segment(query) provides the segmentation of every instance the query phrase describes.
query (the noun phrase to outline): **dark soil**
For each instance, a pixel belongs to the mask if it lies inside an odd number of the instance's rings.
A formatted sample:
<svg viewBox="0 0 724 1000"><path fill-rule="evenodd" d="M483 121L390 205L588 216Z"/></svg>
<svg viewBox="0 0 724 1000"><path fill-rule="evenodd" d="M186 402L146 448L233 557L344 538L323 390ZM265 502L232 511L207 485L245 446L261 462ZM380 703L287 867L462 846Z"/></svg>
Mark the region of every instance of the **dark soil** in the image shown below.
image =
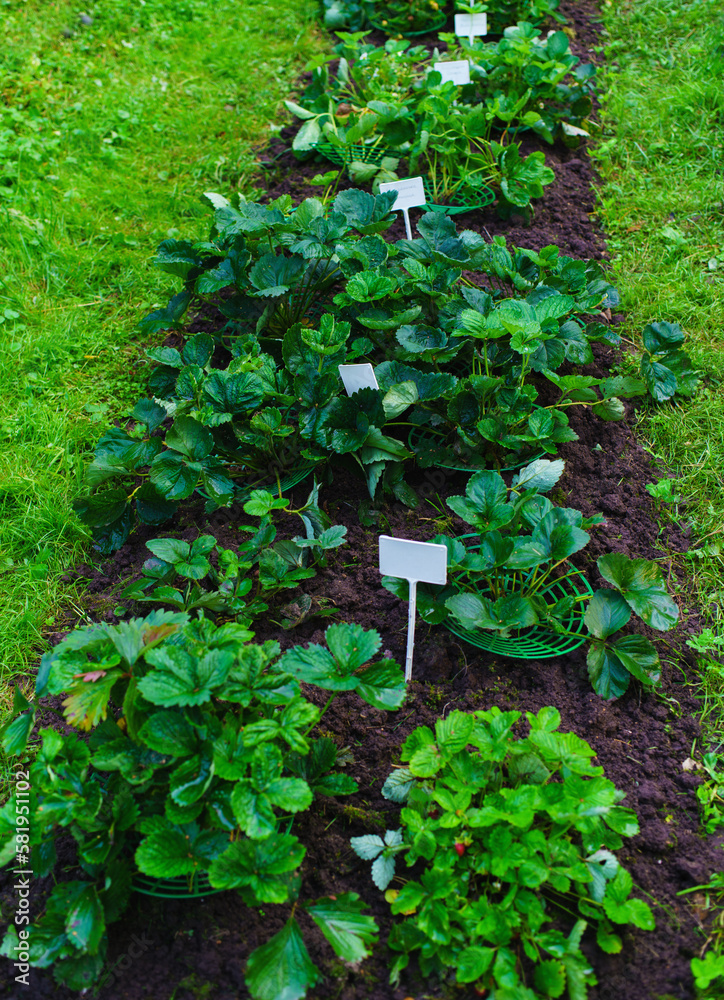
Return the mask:
<svg viewBox="0 0 724 1000"><path fill-rule="evenodd" d="M590 1000L693 998L690 960L703 943L693 907L676 893L705 882L723 864L718 839L700 837L696 789L699 780L682 767L699 735L695 664L683 641L702 627L695 614L682 607L682 624L660 644L664 677L656 695L634 685L618 702L605 702L593 693L586 676L584 648L561 658L537 661L496 658L461 642L443 629L418 628L413 680L405 707L393 714L362 705L354 695L341 694L323 721L324 732L355 754L349 771L361 787L356 796L319 801L294 827L308 851L303 868L303 898L358 891L380 924L380 946L358 969L343 966L309 919L301 915L307 945L325 977L310 995L318 1000L419 1000L453 995L444 984L417 981L413 969L398 990L387 985L390 956L385 944L391 924L388 906L370 881L369 865L352 854L348 838L397 826L397 808L380 796L381 784L399 758L400 744L413 729L455 709L501 708L534 711L553 704L562 712L562 729L575 731L595 748L597 759L640 817L641 833L625 845L619 856L654 909L657 930L626 932L622 954L609 956L585 944L599 979ZM263 911L247 909L233 891L198 901L163 901L135 895L124 918L111 928L108 964L115 972L96 994L108 1000L231 1000L248 997L243 977L248 954L283 926L289 908L268 905ZM679 528L659 529L654 502L644 487L661 476L634 437L635 411L630 405L625 423L604 423L582 411L570 417L579 440L560 449L567 466L557 499L588 514L603 512L606 522L594 531L580 565L597 585L595 557L610 550L659 560L673 588L681 582L677 555L687 549L686 533ZM376 539L380 532L425 540L439 532L439 512L425 499L414 513L399 505L384 509L377 529L361 528L356 510L367 493L363 484L345 471L336 471L333 483L322 488L322 502L334 523L347 524L349 543L306 588L313 597L325 597L337 606L336 619L380 630L384 650L404 662L407 609L380 585ZM554 243L572 257L604 257L606 245L593 217L593 175L586 151L544 147L558 178L538 204L532 224L500 222L490 209L460 217L458 225L492 235L503 232L513 244L537 248ZM113 558L73 571L87 580L85 610L91 617L112 621L121 581L137 574L147 554L143 542L158 532L135 535ZM237 527L244 519L236 507L206 518L200 508L184 510L170 532L189 539L208 531L229 547L243 537ZM295 200L315 192L308 182L320 164L301 164L283 153L270 177L269 198L288 191ZM50 970L30 970L30 990L15 982L9 961L0 967L0 997L70 997L70 992L55 985ZM596 42L594 5L570 2L560 5L576 32L574 43L588 59ZM433 470L410 479L421 495L435 501L464 490L465 475ZM257 639L277 638L283 646L322 640L324 623L317 618L287 633L266 622L257 628ZM11 876L4 874L0 897L6 918L15 910ZM50 879L35 881L31 912L37 914L52 884ZM616 358L608 348L599 348L591 374L603 374ZM75 878L71 843L63 860L63 878ZM294 490L294 507L304 501L308 487L304 483ZM400 223L390 231L392 239L404 235ZM459 987L454 996L474 995Z"/></svg>

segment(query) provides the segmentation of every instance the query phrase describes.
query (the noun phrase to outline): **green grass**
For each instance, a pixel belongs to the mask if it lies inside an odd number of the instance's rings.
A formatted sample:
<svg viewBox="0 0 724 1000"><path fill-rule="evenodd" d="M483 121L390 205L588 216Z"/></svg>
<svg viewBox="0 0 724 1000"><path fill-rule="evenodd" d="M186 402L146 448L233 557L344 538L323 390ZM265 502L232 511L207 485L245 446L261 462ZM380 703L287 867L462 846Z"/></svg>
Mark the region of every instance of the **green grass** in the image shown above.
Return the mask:
<svg viewBox="0 0 724 1000"><path fill-rule="evenodd" d="M599 212L613 257L616 284L622 295L626 335L636 341L644 324L658 320L677 322L686 330L688 351L702 374L702 387L694 397L647 409L637 429L645 445L676 478L659 488L663 516L691 526L691 546L685 557L694 598L711 626L711 636L700 644L715 655L701 660L702 681L691 679L701 687L703 727L713 749L724 740L724 669L721 664L721 640L724 635L724 380L721 361L724 336L724 18L719 0L640 0L620 4L604 0L603 19L607 32L603 139L595 155L603 180ZM721 926L723 895L712 895L715 928ZM702 1000L721 996L722 979L698 993ZM714 932L714 954L722 954L724 935Z"/></svg>
<svg viewBox="0 0 724 1000"><path fill-rule="evenodd" d="M606 137L595 153L604 182L599 213L608 235L617 287L621 293L627 335L636 341L644 324L661 319L680 323L687 333L687 348L704 379L694 399L681 399L647 410L638 430L651 451L676 475L670 516L687 522L692 528L692 545L687 557L697 595L715 623L720 623L724 593L721 534L724 529L724 379L720 362L724 338L724 86L724 21L718 0L637 0L636 4L608 5L604 9L604 21L610 37L605 51L611 67L603 76L607 87L603 114Z"/></svg>
<svg viewBox="0 0 724 1000"><path fill-rule="evenodd" d="M152 307L165 303L166 282L150 265L156 245L170 234L206 236L211 214L198 199L205 190L241 191L251 196L263 181L257 171L254 147L265 142L279 118L281 103L307 59L323 45L315 24L317 0L290 0L282 6L262 0L145 0L101 0L87 9L93 24L81 24L77 7L67 2L0 1L5 38L0 57L0 241L3 263L0 279L0 629L4 679L25 668L72 591L58 577L87 551L87 537L73 516L71 502L80 489L83 463L109 419L126 414L138 397L147 368L135 323Z"/></svg>

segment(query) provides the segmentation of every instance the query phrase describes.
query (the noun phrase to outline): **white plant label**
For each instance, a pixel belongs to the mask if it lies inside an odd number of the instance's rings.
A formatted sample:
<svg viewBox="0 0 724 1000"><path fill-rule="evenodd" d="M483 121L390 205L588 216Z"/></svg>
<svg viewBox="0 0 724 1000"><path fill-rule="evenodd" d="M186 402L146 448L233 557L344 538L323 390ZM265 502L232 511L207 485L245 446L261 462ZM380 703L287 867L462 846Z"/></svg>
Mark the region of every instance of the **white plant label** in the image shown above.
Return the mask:
<svg viewBox="0 0 724 1000"><path fill-rule="evenodd" d="M487 35L487 13L471 14L459 13L455 15L454 26L456 35L468 37L470 43L472 46L475 36L482 36Z"/></svg>
<svg viewBox="0 0 724 1000"><path fill-rule="evenodd" d="M346 392L350 396L361 389L366 388L378 389L379 387L374 371L373 366L369 363L363 363L359 364L342 364L338 366L340 376L342 379Z"/></svg>
<svg viewBox="0 0 724 1000"><path fill-rule="evenodd" d="M391 182L381 183L379 187L380 194L389 191L394 191L398 194L396 200L392 207L392 211L402 211L405 221L407 239L412 239L412 235L409 214L409 208L423 206L426 201L422 177L415 177Z"/></svg>
<svg viewBox="0 0 724 1000"><path fill-rule="evenodd" d="M441 585L447 582L447 549L445 545L407 540L381 535L379 539L379 568L382 575L407 579L409 586L408 630L405 676L406 681L411 680L414 644L416 609L416 590L418 581Z"/></svg>
<svg viewBox="0 0 724 1000"><path fill-rule="evenodd" d="M467 85L471 83L470 72L470 64L468 60L459 60L455 61L433 63L433 69L441 74L442 78L442 83L451 82L461 86Z"/></svg>

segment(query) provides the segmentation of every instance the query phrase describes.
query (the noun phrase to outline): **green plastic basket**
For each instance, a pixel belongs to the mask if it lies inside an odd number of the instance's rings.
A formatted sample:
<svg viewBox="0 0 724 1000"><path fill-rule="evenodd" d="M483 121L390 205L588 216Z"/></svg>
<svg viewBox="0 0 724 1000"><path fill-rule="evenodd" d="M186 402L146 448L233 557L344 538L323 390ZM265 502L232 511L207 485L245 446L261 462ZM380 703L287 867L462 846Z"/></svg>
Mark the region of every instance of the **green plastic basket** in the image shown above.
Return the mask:
<svg viewBox="0 0 724 1000"><path fill-rule="evenodd" d="M561 656L578 648L588 639L584 634L568 635L556 633L542 625L536 625L520 630L506 638L482 629L466 630L449 617L444 623L448 630L468 643L486 651L502 656L520 659L543 659ZM588 581L582 573L575 571L573 575L560 580L555 580L538 592L538 596L545 597L550 596L553 602L572 596L593 596L593 591ZM570 631L579 632L583 625L584 609L579 603L562 622ZM478 591L482 596L486 596L486 588L481 587ZM472 536L467 535L457 539L463 542ZM476 550L480 545L471 545L469 549Z"/></svg>
<svg viewBox="0 0 724 1000"><path fill-rule="evenodd" d="M369 18L369 22L373 28L387 34L400 35L406 38L412 38L424 36L440 30L445 27L447 20L447 14L442 14L438 19L425 29L418 31L406 31L408 32L397 31L386 26L376 19Z"/></svg>
<svg viewBox="0 0 724 1000"><path fill-rule="evenodd" d="M433 203L432 188L427 178L423 178L423 186L428 200L424 206L425 210L451 215L464 213L483 208L493 202L496 196L492 189L486 186L481 188L473 195L455 194L456 204L450 205L440 205Z"/></svg>
<svg viewBox="0 0 724 1000"><path fill-rule="evenodd" d="M371 163L377 165L381 163L382 159L389 155L393 155L385 146L360 144L355 143L338 146L328 142L321 141L314 144L311 148L323 155L333 163L339 166L347 166L353 162Z"/></svg>
<svg viewBox="0 0 724 1000"><path fill-rule="evenodd" d="M210 883L206 872L195 873L190 879L184 876L169 878L163 878L151 877L137 871L132 878L132 890L138 893L159 898L178 899L200 898L218 893L225 890L212 887Z"/></svg>
<svg viewBox="0 0 724 1000"><path fill-rule="evenodd" d="M522 458L507 466L494 466L483 457L480 457L480 464L457 465L450 462L436 461L436 466L456 471L470 473L491 468L499 472L514 471L546 454L543 450L533 455ZM432 428L423 426L417 426L412 428L408 437L408 447L416 454L418 449L428 444L439 444L447 435Z"/></svg>

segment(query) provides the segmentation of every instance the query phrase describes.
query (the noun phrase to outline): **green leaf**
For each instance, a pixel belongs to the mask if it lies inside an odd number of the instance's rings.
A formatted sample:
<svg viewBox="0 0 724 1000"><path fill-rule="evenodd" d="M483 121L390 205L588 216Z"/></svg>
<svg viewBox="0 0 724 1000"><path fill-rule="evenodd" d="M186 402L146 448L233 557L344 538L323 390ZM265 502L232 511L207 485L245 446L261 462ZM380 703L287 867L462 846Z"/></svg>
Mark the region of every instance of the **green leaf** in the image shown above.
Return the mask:
<svg viewBox="0 0 724 1000"><path fill-rule="evenodd" d="M145 524L159 525L170 519L176 511L177 507L176 503L165 500L151 482L143 483L135 495L136 512L140 521Z"/></svg>
<svg viewBox="0 0 724 1000"><path fill-rule="evenodd" d="M179 369L183 368L183 360L179 351L174 348L166 347L157 347L149 349L146 353L148 357L166 367L171 367Z"/></svg>
<svg viewBox="0 0 724 1000"><path fill-rule="evenodd" d="M154 311L147 315L139 322L138 327L143 334L151 334L179 327L181 319L192 298L193 293L186 289L170 299L166 308Z"/></svg>
<svg viewBox="0 0 724 1000"><path fill-rule="evenodd" d="M536 964L534 975L535 988L547 997L557 998L562 996L566 986L566 970L563 962L554 960L546 960Z"/></svg>
<svg viewBox="0 0 724 1000"><path fill-rule="evenodd" d="M621 637L614 642L611 651L625 668L642 683L649 686L657 682L659 678L660 661L657 650L651 641L641 636L632 635Z"/></svg>
<svg viewBox="0 0 724 1000"><path fill-rule="evenodd" d="M156 668L147 674L137 683L142 695L154 704L162 706L187 705L199 705L209 700L213 691L224 683L234 662L234 651L220 649L212 650L200 659L177 647L165 647L148 651L146 661Z"/></svg>
<svg viewBox="0 0 724 1000"><path fill-rule="evenodd" d="M388 886L394 876L396 864L394 856L385 856L383 855L376 858L371 869L371 875L373 883L381 890L385 890Z"/></svg>
<svg viewBox="0 0 724 1000"><path fill-rule="evenodd" d="M623 945L620 937L611 931L611 927L608 921L601 921L597 927L596 940L599 947L605 952L609 954L617 954L621 952Z"/></svg>
<svg viewBox="0 0 724 1000"><path fill-rule="evenodd" d="M371 427L365 439L363 447L359 451L359 457L364 464L368 464L381 461L387 462L392 460L399 461L412 457L411 453L397 439L384 435L378 427Z"/></svg>
<svg viewBox="0 0 724 1000"><path fill-rule="evenodd" d="M502 477L496 472L486 470L474 474L468 482L465 497L454 496L447 499L448 506L466 522L483 531L495 530L509 523L513 515L513 506L505 502L508 492Z"/></svg>
<svg viewBox="0 0 724 1000"><path fill-rule="evenodd" d="M360 672L358 676L357 694L370 705L381 710L395 710L403 704L406 696L406 688L403 670L394 660L385 659L371 665Z"/></svg>
<svg viewBox="0 0 724 1000"><path fill-rule="evenodd" d="M470 946L463 949L458 953L456 977L458 983L472 983L481 978L491 966L495 953L495 949L479 946Z"/></svg>
<svg viewBox="0 0 724 1000"><path fill-rule="evenodd" d="M135 406L131 414L132 418L137 421L145 424L148 428L149 432L153 432L165 419L167 415L165 408L161 406L154 401L146 398L140 400Z"/></svg>
<svg viewBox="0 0 724 1000"><path fill-rule="evenodd" d="M385 844L381 837L377 835L364 835L359 837L354 837L350 839L350 844L357 855L364 860L373 860L385 850Z"/></svg>
<svg viewBox="0 0 724 1000"><path fill-rule="evenodd" d="M196 755L182 763L179 767L174 770L169 777L169 786L171 798L177 805L184 806L192 805L203 796L210 784L214 774L212 758L200 755Z"/></svg>
<svg viewBox="0 0 724 1000"><path fill-rule="evenodd" d="M621 595L615 591L604 588L596 591L589 603L584 616L584 623L592 634L600 639L606 639L625 625L629 621L631 613L629 606Z"/></svg>
<svg viewBox="0 0 724 1000"><path fill-rule="evenodd" d="M621 553L610 553L598 558L597 564L603 578L619 591L631 608L648 626L664 631L671 629L679 618L679 608L668 595L660 568L653 562L643 559L631 559Z"/></svg>
<svg viewBox="0 0 724 1000"><path fill-rule="evenodd" d="M644 355L641 362L641 374L652 397L658 402L663 402L674 397L678 386L676 375L665 365L656 361L652 361Z"/></svg>
<svg viewBox="0 0 724 1000"><path fill-rule="evenodd" d="M267 490L252 490L249 500L244 503L243 508L246 513L256 517L262 517L274 510L279 509L283 509L289 505L290 501L288 498L276 497Z"/></svg>
<svg viewBox="0 0 724 1000"><path fill-rule="evenodd" d="M493 603L488 599L476 594L466 593L461 593L452 596L445 601L445 605L466 631L471 631L479 628L488 629L496 629L498 624L493 613Z"/></svg>
<svg viewBox="0 0 724 1000"><path fill-rule="evenodd" d="M603 902L605 914L615 923L624 924L630 923L644 930L654 930L655 922L648 904L641 900L628 898L632 888L632 879L629 873L620 867L615 877L609 884Z"/></svg>
<svg viewBox="0 0 724 1000"><path fill-rule="evenodd" d="M536 489L541 493L549 492L561 477L565 467L564 461L560 459L554 460L538 459L523 468L512 477L511 488L520 493L526 490Z"/></svg>
<svg viewBox="0 0 724 1000"><path fill-rule="evenodd" d="M691 962L691 969L694 976L696 986L702 990L708 989L712 982L720 978L724 979L724 955L715 953L715 951L708 951L702 960L695 956Z"/></svg>
<svg viewBox="0 0 724 1000"><path fill-rule="evenodd" d="M73 507L82 522L93 528L100 528L110 526L119 520L126 512L128 500L125 490L120 489L114 489L98 493L93 496L81 497L73 501Z"/></svg>
<svg viewBox="0 0 724 1000"><path fill-rule="evenodd" d="M336 660L347 670L356 670L374 656L381 644L381 636L374 630L365 630L361 626L352 624L337 624L329 627L325 633L325 639Z"/></svg>
<svg viewBox="0 0 724 1000"><path fill-rule="evenodd" d="M85 951L92 955L96 954L105 931L105 922L103 909L94 885L87 885L76 898L66 917L65 926L65 931L73 945L80 951Z"/></svg>
<svg viewBox="0 0 724 1000"><path fill-rule="evenodd" d="M606 883L614 878L619 868L619 864L614 854L605 849L599 849L584 860L593 880L589 886L591 897L598 902L602 902L606 889Z"/></svg>
<svg viewBox="0 0 724 1000"><path fill-rule="evenodd" d="M169 878L191 874L199 867L206 868L211 856L220 853L228 842L228 834L216 831L209 831L194 840L178 829L162 829L150 834L142 841L135 854L136 863L141 872L154 877Z"/></svg>
<svg viewBox="0 0 724 1000"><path fill-rule="evenodd" d="M175 419L174 423L167 433L166 438L166 443L169 448L181 453L189 460L195 462L203 461L213 450L213 436L210 430L189 416L180 416Z"/></svg>
<svg viewBox="0 0 724 1000"><path fill-rule="evenodd" d="M630 376L614 376L603 380L600 386L602 394L605 399L613 397L626 398L631 398L645 394L646 388L645 383L640 379Z"/></svg>
<svg viewBox="0 0 724 1000"><path fill-rule="evenodd" d="M188 468L180 455L173 452L164 452L157 457L152 464L149 475L150 481L164 501L175 501L188 498L194 491L198 482L199 476L198 472Z"/></svg>
<svg viewBox="0 0 724 1000"><path fill-rule="evenodd" d="M591 642L587 655L587 665L589 678L596 693L604 699L614 699L619 697L627 690L630 680L630 673L611 649L602 642Z"/></svg>
<svg viewBox="0 0 724 1000"><path fill-rule="evenodd" d="M605 421L622 421L625 417L625 407L621 400L615 397L610 397L592 407L592 411L596 416Z"/></svg>
<svg viewBox="0 0 724 1000"><path fill-rule="evenodd" d="M264 789L271 802L279 808L292 813L305 810L310 806L313 798L312 792L307 782L301 778L283 777L267 784Z"/></svg>
<svg viewBox="0 0 724 1000"><path fill-rule="evenodd" d="M253 372L230 373L226 371L214 371L204 381L201 398L202 402L210 405L216 412L237 415L255 410L263 403L265 396L264 383L259 375Z"/></svg>
<svg viewBox="0 0 724 1000"><path fill-rule="evenodd" d="M27 746L27 742L35 722L35 711L24 713L6 723L0 730L2 738L2 747L7 754L13 756L22 756Z"/></svg>
<svg viewBox="0 0 724 1000"><path fill-rule="evenodd" d="M370 946L376 942L378 937L378 928L373 918L362 914L364 904L356 893L345 893L333 899L321 899L305 908L331 945L336 955L346 962L359 962L370 954Z"/></svg>
<svg viewBox="0 0 724 1000"><path fill-rule="evenodd" d="M474 726L474 719L472 714L454 710L443 719L437 721L435 725L435 733L437 745L444 754L451 756L463 750L467 745Z"/></svg>
<svg viewBox="0 0 724 1000"><path fill-rule="evenodd" d="M354 301L364 303L383 298L395 292L398 283L394 277L378 273L374 271L363 271L349 278L345 288L346 294L350 296Z"/></svg>
<svg viewBox="0 0 724 1000"><path fill-rule="evenodd" d="M361 190L351 189L340 192L336 197L332 206L333 212L343 215L348 226L355 229L363 235L373 234L387 229L394 221L394 217L391 213L391 208L397 196L395 192L386 192L375 197Z"/></svg>
<svg viewBox="0 0 724 1000"><path fill-rule="evenodd" d="M424 372L396 361L385 361L377 367L375 372L380 388L386 393L395 386L410 382L415 385L419 400L425 402L437 399L451 393L455 388L457 380L452 374Z"/></svg>
<svg viewBox="0 0 724 1000"><path fill-rule="evenodd" d="M287 876L299 867L305 855L305 849L293 835L279 833L264 840L240 839L229 844L227 839L225 849L213 861L209 869L209 879L214 888L235 889L249 889L259 903L285 903L289 896L289 882Z"/></svg>
<svg viewBox="0 0 724 1000"><path fill-rule="evenodd" d="M684 332L679 324L662 321L645 326L642 332L642 338L645 349L653 354L667 351L683 342L685 338Z"/></svg>
<svg viewBox="0 0 724 1000"><path fill-rule="evenodd" d="M194 365L204 368L211 359L214 351L214 340L209 334L203 333L199 333L190 338L183 347L182 354L183 360L185 365Z"/></svg>
<svg viewBox="0 0 724 1000"><path fill-rule="evenodd" d="M328 627L325 636L332 652L317 644L311 644L305 649L298 646L284 654L279 663L279 669L309 683L313 683L331 690L351 690L358 688L360 694L367 700L382 707L389 707L390 698L398 704L400 695L397 691L397 667L390 661L384 661L369 668L360 674L354 673L370 659L379 648L381 641L379 634L373 630L365 630L356 625L341 624ZM388 691L389 687L396 688L394 692Z"/></svg>
<svg viewBox="0 0 724 1000"><path fill-rule="evenodd" d="M308 265L304 258L293 256L289 257L279 256L271 253L263 256L255 263L249 271L249 279L261 296L268 297L278 297L288 292Z"/></svg>
<svg viewBox="0 0 724 1000"><path fill-rule="evenodd" d="M414 752L411 757L409 763L409 768L411 772L415 777L426 778L432 777L440 771L443 765L442 759L436 744L427 744Z"/></svg>
<svg viewBox="0 0 724 1000"><path fill-rule="evenodd" d="M320 977L319 971L311 961L296 920L291 918L281 931L251 953L247 968L246 983L254 1000L301 1000L306 994L308 989L314 986Z"/></svg>

